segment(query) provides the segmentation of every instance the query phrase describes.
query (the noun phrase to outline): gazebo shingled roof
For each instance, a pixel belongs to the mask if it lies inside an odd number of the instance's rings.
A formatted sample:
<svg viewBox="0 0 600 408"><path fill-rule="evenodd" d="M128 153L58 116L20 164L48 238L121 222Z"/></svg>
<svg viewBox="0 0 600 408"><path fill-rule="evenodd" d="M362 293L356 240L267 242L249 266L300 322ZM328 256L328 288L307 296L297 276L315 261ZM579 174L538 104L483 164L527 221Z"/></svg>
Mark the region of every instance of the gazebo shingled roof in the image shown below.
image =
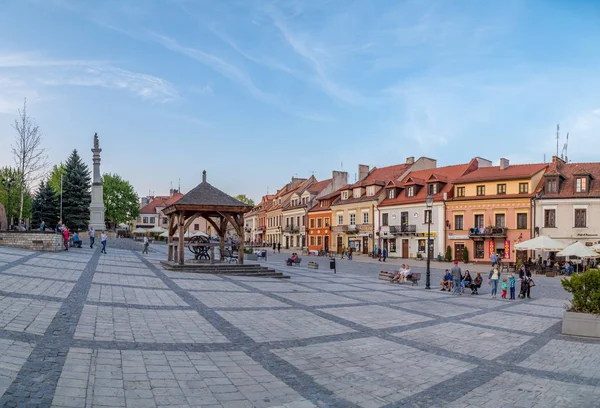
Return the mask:
<svg viewBox="0 0 600 408"><path fill-rule="evenodd" d="M251 206L236 199L209 184L206 180L206 171L203 171L202 182L176 202L162 210L169 218L169 254L168 260L183 265L184 261L184 232L198 216L206 219L218 233L221 238L220 247L224 249L224 240L227 223L231 223L239 237L238 263L243 264L244 226L243 214L252 210ZM179 229L179 241L175 244L173 239L176 229ZM219 224L213 219L218 218Z"/></svg>

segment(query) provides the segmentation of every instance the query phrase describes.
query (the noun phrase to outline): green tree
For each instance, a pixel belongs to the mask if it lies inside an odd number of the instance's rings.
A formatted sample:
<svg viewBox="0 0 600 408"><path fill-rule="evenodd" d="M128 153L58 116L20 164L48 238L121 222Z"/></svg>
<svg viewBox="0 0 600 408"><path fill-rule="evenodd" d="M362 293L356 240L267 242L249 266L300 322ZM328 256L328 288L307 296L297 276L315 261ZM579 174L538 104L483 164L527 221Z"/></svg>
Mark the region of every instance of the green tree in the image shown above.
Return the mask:
<svg viewBox="0 0 600 408"><path fill-rule="evenodd" d="M105 217L108 224L113 227L125 222L135 219L139 214L139 197L135 192L133 187L128 181L123 179L118 174L104 174L102 177L103 192L105 211Z"/></svg>
<svg viewBox="0 0 600 408"><path fill-rule="evenodd" d="M255 205L254 201L246 196L245 194L240 194L236 196L235 197L233 197L242 202L250 205L253 206Z"/></svg>
<svg viewBox="0 0 600 408"><path fill-rule="evenodd" d="M462 252L462 256L464 264L469 262L469 253L467 248L465 247Z"/></svg>
<svg viewBox="0 0 600 408"><path fill-rule="evenodd" d="M0 182L4 181L4 183L0 183L0 202L4 208L9 222L10 224L11 219L13 224L17 224L20 208L21 191L23 184L21 181L21 174L18 169L10 167L0 168ZM31 209L32 199L27 188L26 187L23 195L23 219L27 219L31 217ZM10 180L14 181L12 186L10 189L10 199L9 201L8 187L3 184L8 184Z"/></svg>
<svg viewBox="0 0 600 408"><path fill-rule="evenodd" d="M64 224L70 229L77 231L85 230L89 224L90 214L89 208L91 201L91 181L90 172L87 165L83 162L78 154L77 150L73 150L71 155L65 164L65 170L66 174L63 178L63 201L62 210Z"/></svg>
<svg viewBox="0 0 600 408"><path fill-rule="evenodd" d="M65 167L63 163L58 164L60 165L54 165L50 173L49 180L48 178L47 184L49 184L54 191L56 195L60 195L61 187L61 175L64 177L66 173Z"/></svg>
<svg viewBox="0 0 600 408"><path fill-rule="evenodd" d="M449 246L447 246L445 254L445 261L448 262L452 261L452 248Z"/></svg>
<svg viewBox="0 0 600 408"><path fill-rule="evenodd" d="M41 222L43 220L48 228L53 228L59 220L59 198L48 182L42 181L37 192L32 204L32 212L31 229L39 229Z"/></svg>

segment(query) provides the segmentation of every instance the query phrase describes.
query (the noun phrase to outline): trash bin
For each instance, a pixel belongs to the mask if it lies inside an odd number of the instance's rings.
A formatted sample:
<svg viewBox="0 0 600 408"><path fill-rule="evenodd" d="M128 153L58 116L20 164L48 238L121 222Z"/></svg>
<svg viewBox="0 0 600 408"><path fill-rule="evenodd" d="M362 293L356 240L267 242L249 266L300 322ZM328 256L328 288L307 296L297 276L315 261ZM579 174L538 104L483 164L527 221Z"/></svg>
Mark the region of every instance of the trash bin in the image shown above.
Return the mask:
<svg viewBox="0 0 600 408"><path fill-rule="evenodd" d="M336 272L336 259L334 258L330 258L330 269L333 269L334 271L335 274Z"/></svg>

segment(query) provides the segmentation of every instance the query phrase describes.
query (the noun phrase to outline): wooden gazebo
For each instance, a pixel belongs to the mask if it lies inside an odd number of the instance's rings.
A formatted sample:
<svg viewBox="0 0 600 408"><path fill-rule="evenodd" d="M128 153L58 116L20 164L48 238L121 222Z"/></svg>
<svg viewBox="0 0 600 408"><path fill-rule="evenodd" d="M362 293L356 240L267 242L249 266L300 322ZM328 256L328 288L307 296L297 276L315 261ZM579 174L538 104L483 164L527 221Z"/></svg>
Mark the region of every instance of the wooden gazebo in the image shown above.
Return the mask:
<svg viewBox="0 0 600 408"><path fill-rule="evenodd" d="M168 262L184 265L186 243L184 235L186 231L196 218L202 217L215 229L220 237L219 248L222 257L225 244L225 236L228 223L233 226L239 237L238 256L238 263L243 265L244 253L244 213L251 211L252 207L230 196L206 182L206 171L203 171L201 183L173 204L163 209L163 213L168 216ZM214 262L214 248L211 248L211 256L210 263ZM173 240L177 233L177 240Z"/></svg>

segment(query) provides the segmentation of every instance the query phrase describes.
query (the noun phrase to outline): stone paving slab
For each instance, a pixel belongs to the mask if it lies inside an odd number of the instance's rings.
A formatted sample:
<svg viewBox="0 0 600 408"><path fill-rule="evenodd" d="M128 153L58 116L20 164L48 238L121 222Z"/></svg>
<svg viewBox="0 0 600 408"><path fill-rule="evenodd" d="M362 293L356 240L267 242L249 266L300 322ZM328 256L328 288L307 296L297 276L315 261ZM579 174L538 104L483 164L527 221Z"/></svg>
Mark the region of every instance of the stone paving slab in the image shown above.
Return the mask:
<svg viewBox="0 0 600 408"><path fill-rule="evenodd" d="M297 303L307 306L317 307L320 306L339 305L348 304L361 304L361 301L345 297L330 293L312 293L281 293L280 296Z"/></svg>
<svg viewBox="0 0 600 408"><path fill-rule="evenodd" d="M25 362L33 350L33 348L30 344L23 342L4 339L0 339L0 395L4 394L7 389L17 376L18 373Z"/></svg>
<svg viewBox="0 0 600 408"><path fill-rule="evenodd" d="M398 303L406 301L412 301L416 300L412 297L406 297L401 294L402 293L396 292L391 293L389 292L360 291L358 292L337 292L336 294L345 296L366 302L373 303Z"/></svg>
<svg viewBox="0 0 600 408"><path fill-rule="evenodd" d="M229 292L225 295L221 292L194 292L190 291L189 293L208 307L213 308L251 308L266 307L264 308L280 307L285 308L290 306L282 302L265 295L257 293L239 292Z"/></svg>
<svg viewBox="0 0 600 408"><path fill-rule="evenodd" d="M353 332L353 330L303 310L283 310L245 311L237 311L233 312L225 311L218 311L217 313L234 325L255 341L260 342L303 339L307 338Z"/></svg>
<svg viewBox="0 0 600 408"><path fill-rule="evenodd" d="M79 270L58 269L45 267L26 265L18 265L3 271L0 273L41 278L59 279L62 280L77 281L80 277L82 272Z"/></svg>
<svg viewBox="0 0 600 408"><path fill-rule="evenodd" d="M94 275L93 279L93 283L100 284L108 284L124 286L167 289L167 286L159 279L155 277L151 277L130 275L123 275L108 273L99 273Z"/></svg>
<svg viewBox="0 0 600 408"><path fill-rule="evenodd" d="M433 301L418 301L416 300L412 302L405 302L397 306L414 311L430 314L442 317L451 317L476 312L480 310L474 307L470 307L461 305L456 305Z"/></svg>
<svg viewBox="0 0 600 408"><path fill-rule="evenodd" d="M305 286L299 285L289 282L274 282L266 281L264 282L248 282L247 285L263 291L272 292L313 292L316 290Z"/></svg>
<svg viewBox="0 0 600 408"><path fill-rule="evenodd" d="M566 309L563 308L547 306L528 304L520 303L513 306L504 309L505 312L523 313L541 316L545 316L550 317L557 318L561 319Z"/></svg>
<svg viewBox="0 0 600 408"><path fill-rule="evenodd" d="M74 283L46 279L32 278L19 276L5 275L0 274L0 290L4 292L11 293L46 296L62 298L66 298L72 290Z"/></svg>
<svg viewBox="0 0 600 408"><path fill-rule="evenodd" d="M392 327L409 325L410 324L424 322L432 319L430 318L396 309L392 307L386 307L378 305L369 305L365 306L359 306L321 309L321 311L352 322L374 329L379 329Z"/></svg>
<svg viewBox="0 0 600 408"><path fill-rule="evenodd" d="M3 263L8 263L16 261L24 257L22 256L24 255L16 255L4 253L0 253L0 261L5 262Z"/></svg>
<svg viewBox="0 0 600 408"><path fill-rule="evenodd" d="M534 305L554 307L561 308L565 309L568 306L570 306L570 301L566 299L564 299L540 298L542 299L534 299L527 303Z"/></svg>
<svg viewBox="0 0 600 408"><path fill-rule="evenodd" d="M248 290L243 287L234 283L230 282L222 281L206 280L180 279L173 279L173 282L177 284L180 288L188 290L199 291L213 291L234 292L236 291L245 292Z"/></svg>
<svg viewBox="0 0 600 408"><path fill-rule="evenodd" d="M437 347L441 349L469 356L474 356L483 359L492 360L508 352L533 338L532 336L516 334L498 330L476 327L458 323L444 323L436 325L402 332L393 335L416 342L420 344L425 344Z"/></svg>
<svg viewBox="0 0 600 408"><path fill-rule="evenodd" d="M341 397L361 407L377 407L400 401L413 394L420 392L473 368L469 363L434 355L409 347L374 337L284 349L273 350L275 354L312 376L317 382ZM402 386L410 380L411 387Z"/></svg>
<svg viewBox="0 0 600 408"><path fill-rule="evenodd" d="M191 310L146 310L104 306L85 305L82 312L75 334L76 339L103 341L115 341L145 343L149 342L156 343L224 343L228 341L218 330L209 323L196 312Z"/></svg>
<svg viewBox="0 0 600 408"><path fill-rule="evenodd" d="M4 297L0 297L0 328L7 330L34 334L43 335L57 312L60 309L61 303L56 302L32 299Z"/></svg>
<svg viewBox="0 0 600 408"><path fill-rule="evenodd" d="M453 305L460 305L469 307L473 307L479 309L495 309L503 305L502 300L492 299L486 296L486 297L479 296L473 295L465 295L461 296L450 296L439 299L446 304Z"/></svg>
<svg viewBox="0 0 600 408"><path fill-rule="evenodd" d="M211 280L222 281L223 279L217 275L197 273L181 272L164 270L163 272L167 277L175 279L190 279L207 280Z"/></svg>
<svg viewBox="0 0 600 408"><path fill-rule="evenodd" d="M493 406L501 407L556 408L593 407L593 401L597 402L600 395L600 387L570 383L509 372L506 372L463 396L452 403L441 405L436 408L487 408Z"/></svg>
<svg viewBox="0 0 600 408"><path fill-rule="evenodd" d="M518 315L513 313L499 312L494 311L462 320L463 322L467 322L479 324L498 328L502 328L522 331L530 333L541 333L560 321L559 319L555 319L544 317L540 317L524 315Z"/></svg>
<svg viewBox="0 0 600 408"><path fill-rule="evenodd" d="M137 288L93 284L90 289L87 299L89 301L111 303L119 303L135 305L158 306L188 306L188 304L176 294L170 290L157 289Z"/></svg>
<svg viewBox="0 0 600 408"><path fill-rule="evenodd" d="M208 353L157 351L72 349L68 353L63 373L59 380L52 406L57 407L69 406L90 407L110 406L115 407L153 407L166 406L189 407L271 407L308 408L316 407L241 351Z"/></svg>
<svg viewBox="0 0 600 408"><path fill-rule="evenodd" d="M122 274L140 276L146 276L155 277L154 273L148 269L144 268L131 268L119 266L107 265L98 265L96 269L96 273L103 273Z"/></svg>
<svg viewBox="0 0 600 408"><path fill-rule="evenodd" d="M326 283L320 282L322 283L309 283L303 284L310 288L322 291L329 292L352 291L365 291L365 289L360 287L343 283Z"/></svg>
<svg viewBox="0 0 600 408"><path fill-rule="evenodd" d="M32 265L42 267L44 268L65 269L80 271L84 270L87 264L88 260L82 262L78 262L70 261L66 262L62 259L49 259L41 257L35 257L25 262L25 265Z"/></svg>
<svg viewBox="0 0 600 408"><path fill-rule="evenodd" d="M530 356L518 365L523 367L552 372L566 373L573 375L586 377L600 380L600 343L578 343L570 341L558 340L551 340L550 342Z"/></svg>

